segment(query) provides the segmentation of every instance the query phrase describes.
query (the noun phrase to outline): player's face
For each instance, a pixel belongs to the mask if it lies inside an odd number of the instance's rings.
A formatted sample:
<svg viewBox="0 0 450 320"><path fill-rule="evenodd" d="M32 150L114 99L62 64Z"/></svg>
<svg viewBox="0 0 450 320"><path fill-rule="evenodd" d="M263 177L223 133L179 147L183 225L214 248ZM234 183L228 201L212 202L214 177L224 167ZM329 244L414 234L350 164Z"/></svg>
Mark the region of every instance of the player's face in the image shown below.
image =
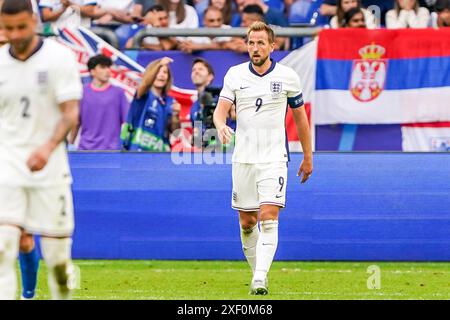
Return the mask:
<svg viewBox="0 0 450 320"><path fill-rule="evenodd" d="M91 73L92 77L103 83L108 83L111 77L111 71L110 67L101 65L97 65L94 69L91 70Z"/></svg>
<svg viewBox="0 0 450 320"><path fill-rule="evenodd" d="M13 15L2 14L1 18L4 28L4 35L8 40L15 51L20 54L26 52L33 40L35 34L36 24L36 20L35 16L27 12L21 12Z"/></svg>
<svg viewBox="0 0 450 320"><path fill-rule="evenodd" d="M7 39L5 35L3 26L2 25L0 20L0 47L7 43Z"/></svg>
<svg viewBox="0 0 450 320"><path fill-rule="evenodd" d="M252 31L248 37L247 46L248 51L252 64L256 66L262 66L267 60L270 56L270 54L274 49L274 43L270 43L269 38L267 32L263 31Z"/></svg>
<svg viewBox="0 0 450 320"><path fill-rule="evenodd" d="M162 66L159 70L154 81L153 86L156 88L161 89L165 87L167 83L169 78L169 74L168 67L166 66Z"/></svg>
<svg viewBox="0 0 450 320"><path fill-rule="evenodd" d="M191 79L195 86L207 86L212 80L212 76L209 72L207 68L203 63L200 62L195 64L192 68Z"/></svg>

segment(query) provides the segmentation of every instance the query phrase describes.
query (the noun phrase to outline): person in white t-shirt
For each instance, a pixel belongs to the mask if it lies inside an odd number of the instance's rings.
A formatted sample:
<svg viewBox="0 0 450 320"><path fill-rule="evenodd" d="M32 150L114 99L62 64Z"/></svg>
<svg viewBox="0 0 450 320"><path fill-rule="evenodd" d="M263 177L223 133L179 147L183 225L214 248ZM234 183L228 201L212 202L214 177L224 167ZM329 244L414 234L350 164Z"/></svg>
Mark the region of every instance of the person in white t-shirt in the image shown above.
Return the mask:
<svg viewBox="0 0 450 320"><path fill-rule="evenodd" d="M161 0L157 3L166 9L169 14L169 26L172 28L199 28L199 23L198 16L196 11L193 7L186 4L184 0Z"/></svg>
<svg viewBox="0 0 450 320"><path fill-rule="evenodd" d="M187 53L191 53L195 51L206 50L219 50L223 48L225 43L231 41L232 37L189 37L183 41L179 41L178 48L182 51ZM205 10L204 15L204 26L210 28L219 28L226 29L231 28L231 26L223 24L223 16L222 11L214 7L210 6Z"/></svg>
<svg viewBox="0 0 450 320"><path fill-rule="evenodd" d="M73 202L71 188L72 181L65 144L66 136L77 123L79 112L79 101L82 95L82 87L77 64L73 53L67 48L53 40L42 40L35 33L37 22L29 0L5 0L1 8L1 19L5 29L5 35L10 43L0 48L0 151L0 195L0 299L15 299L17 287L15 264L18 253L21 231L41 236L41 250L49 271L48 278L52 299L69 299L71 295L70 281L73 274L71 259L72 235L74 227Z"/></svg>
<svg viewBox="0 0 450 320"><path fill-rule="evenodd" d="M430 18L430 12L425 8L419 6L418 0L396 0L394 9L390 10L386 13L386 28L389 29L412 28L427 28L429 24Z"/></svg>
<svg viewBox="0 0 450 320"><path fill-rule="evenodd" d="M104 24L109 25L107 24L131 23L140 22L142 18L134 15L134 4L133 0L98 0L98 5L100 10L103 14L100 18L95 21L95 23L100 25Z"/></svg>
<svg viewBox="0 0 450 320"><path fill-rule="evenodd" d="M43 22L52 22L54 26L58 28L75 27L81 26L86 27L91 27L91 19L99 17L98 13L97 0L41 0L39 4L42 14L41 18Z"/></svg>
<svg viewBox="0 0 450 320"><path fill-rule="evenodd" d="M288 104L291 108L304 154L304 158L297 174L303 175L301 183L307 182L313 171L311 138L307 116L304 107L302 92L299 77L293 69L275 62L270 56L274 49L274 31L263 22L255 22L249 28L247 34L248 53L251 61L230 68L225 76L223 87L214 115L214 121L221 143L226 144L232 140L233 130L226 125L226 118L234 104L236 108L237 129L235 135L235 147L232 159L232 178L233 182L232 201L232 208L238 210L241 229L241 238L243 250L253 272L251 287L251 294L264 295L268 293L268 285L267 276L275 254L278 242L278 221L280 208L285 207L288 153L285 120ZM258 211L261 230L258 229Z"/></svg>
<svg viewBox="0 0 450 320"><path fill-rule="evenodd" d="M330 21L330 27L334 29L340 28L344 27L344 16L346 12L353 8L361 8L364 15L364 18L367 29L375 29L379 27L379 21L377 21L375 17L371 12L364 8L362 9L361 0L338 0L337 3L336 15L333 16Z"/></svg>

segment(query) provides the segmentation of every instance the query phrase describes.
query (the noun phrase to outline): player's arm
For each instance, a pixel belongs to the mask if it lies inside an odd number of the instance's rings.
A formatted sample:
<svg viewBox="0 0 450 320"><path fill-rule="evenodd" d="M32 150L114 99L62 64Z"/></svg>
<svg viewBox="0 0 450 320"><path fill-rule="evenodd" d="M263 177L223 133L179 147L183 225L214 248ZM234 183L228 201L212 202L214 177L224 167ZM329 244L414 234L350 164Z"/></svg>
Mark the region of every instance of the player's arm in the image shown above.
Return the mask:
<svg viewBox="0 0 450 320"><path fill-rule="evenodd" d="M231 128L226 125L226 121L229 114L234 103L228 99L221 97L218 102L213 115L213 120L216 128L218 132L219 139L222 144L227 144L231 142L233 131Z"/></svg>
<svg viewBox="0 0 450 320"><path fill-rule="evenodd" d="M304 155L304 158L301 164L298 173L300 177L303 172L303 176L301 182L302 183L306 182L313 171L312 152L311 136L308 119L304 107L298 107L292 109L293 115L294 120L296 124L298 136L301 143Z"/></svg>
<svg viewBox="0 0 450 320"><path fill-rule="evenodd" d="M79 100L71 100L61 103L59 107L62 113L62 116L55 129L50 139L45 143L36 149L30 156L27 162L27 165L32 172L42 170L47 163L52 153L60 143L64 141L71 130L78 124L79 116Z"/></svg>

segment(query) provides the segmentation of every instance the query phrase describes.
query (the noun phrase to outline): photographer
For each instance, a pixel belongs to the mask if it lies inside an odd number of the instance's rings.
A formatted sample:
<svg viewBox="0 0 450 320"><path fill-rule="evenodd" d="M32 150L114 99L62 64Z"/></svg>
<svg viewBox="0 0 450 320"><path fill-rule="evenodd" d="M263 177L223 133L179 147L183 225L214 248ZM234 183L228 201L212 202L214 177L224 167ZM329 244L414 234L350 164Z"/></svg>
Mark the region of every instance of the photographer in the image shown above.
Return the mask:
<svg viewBox="0 0 450 320"><path fill-rule="evenodd" d="M213 113L218 100L221 88L209 87L214 78L214 71L208 61L202 58L196 58L193 62L191 76L192 81L196 88L198 93L197 101L194 102L191 108L190 117L192 124L194 141L201 141L206 140L202 146L204 147L213 141L208 141L208 139L203 139L203 136L206 130L215 128L212 118ZM229 122L230 126L235 128L235 123L234 121L236 117L233 109ZM201 123L201 131L199 125L195 125L196 121Z"/></svg>

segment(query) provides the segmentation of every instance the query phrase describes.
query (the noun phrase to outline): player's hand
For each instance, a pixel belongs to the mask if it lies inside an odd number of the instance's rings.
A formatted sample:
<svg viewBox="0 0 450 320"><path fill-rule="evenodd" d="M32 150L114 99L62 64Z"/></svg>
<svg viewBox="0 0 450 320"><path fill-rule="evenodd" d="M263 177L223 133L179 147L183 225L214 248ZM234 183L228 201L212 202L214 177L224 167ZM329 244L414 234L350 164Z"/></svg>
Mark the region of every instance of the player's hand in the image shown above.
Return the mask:
<svg viewBox="0 0 450 320"><path fill-rule="evenodd" d="M218 133L219 139L222 144L226 144L230 143L232 139L232 135L234 134L234 131L229 127L225 125L218 129Z"/></svg>
<svg viewBox="0 0 450 320"><path fill-rule="evenodd" d="M175 99L172 105L172 109L173 115L178 115L180 113L181 109L181 104L177 101Z"/></svg>
<svg viewBox="0 0 450 320"><path fill-rule="evenodd" d="M55 147L54 145L50 143L46 143L39 147L32 153L27 161L27 165L31 172L34 172L42 170L46 165Z"/></svg>
<svg viewBox="0 0 450 320"><path fill-rule="evenodd" d="M303 173L303 176L301 180L301 183L305 183L309 178L312 174L313 168L312 160L306 159L304 159L301 164L298 172L297 176L301 177Z"/></svg>

